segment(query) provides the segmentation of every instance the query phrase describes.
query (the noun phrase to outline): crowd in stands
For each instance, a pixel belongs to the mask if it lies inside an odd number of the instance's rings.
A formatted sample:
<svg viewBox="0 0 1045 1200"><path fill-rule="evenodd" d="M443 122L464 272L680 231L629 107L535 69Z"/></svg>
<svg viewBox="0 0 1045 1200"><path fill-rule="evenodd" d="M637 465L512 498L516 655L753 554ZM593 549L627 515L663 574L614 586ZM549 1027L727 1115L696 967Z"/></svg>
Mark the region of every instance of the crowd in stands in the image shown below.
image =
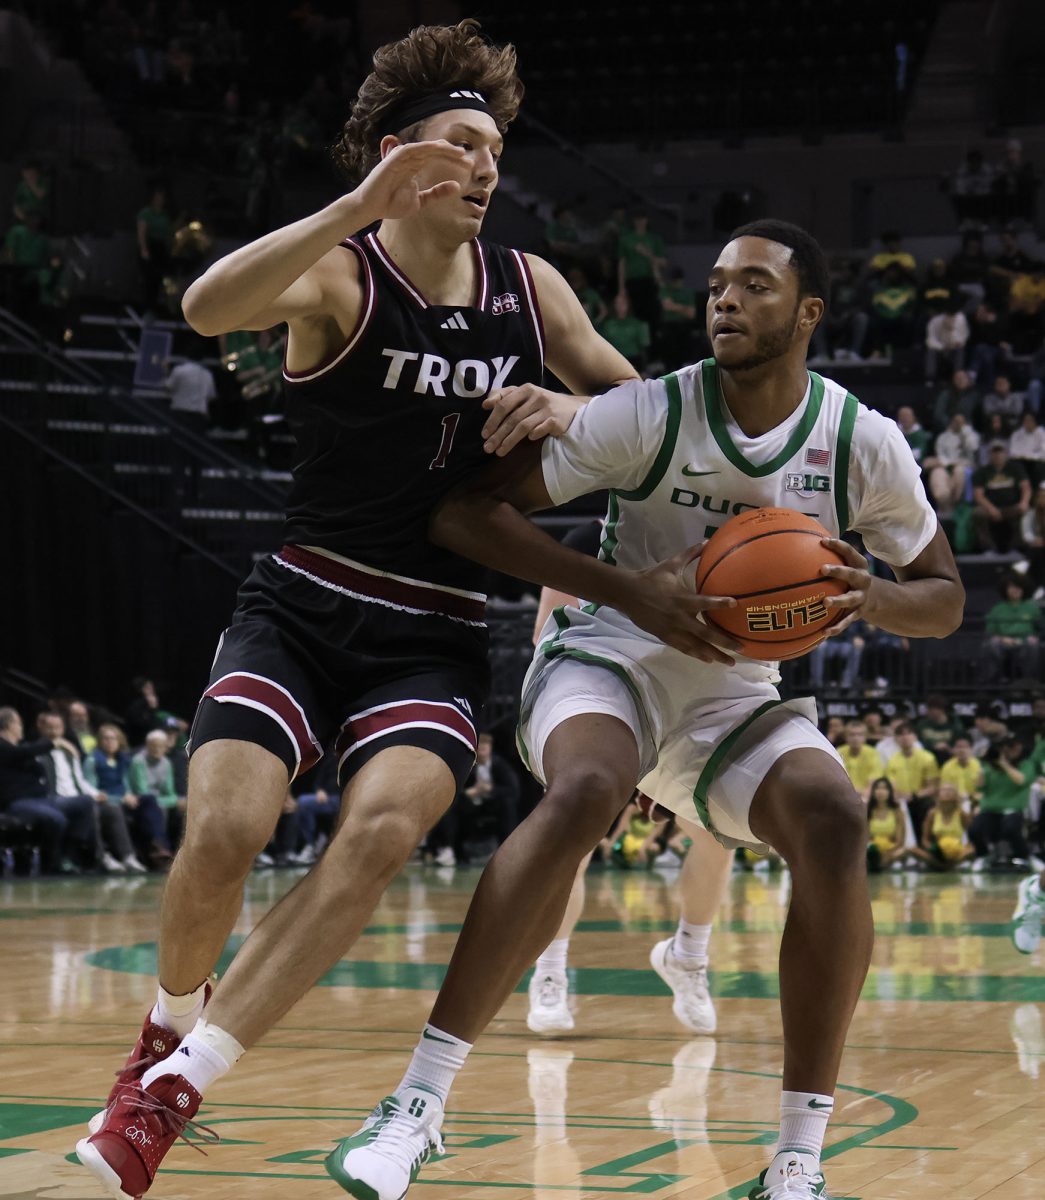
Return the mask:
<svg viewBox="0 0 1045 1200"><path fill-rule="evenodd" d="M113 875L166 871L180 843L185 821L188 770L186 721L163 707L151 679L135 679L131 701L120 715L59 690L36 716L29 736L19 710L0 706L0 844L4 873L68 875L96 871ZM494 752L491 733L480 734L475 768L446 814L418 850L418 856L444 867L484 860L512 831L520 819L520 775L509 761ZM340 808L336 755L328 752L316 767L292 782L271 840L257 860L258 867L311 865L321 855L337 824Z"/></svg>
<svg viewBox="0 0 1045 1200"><path fill-rule="evenodd" d="M871 870L908 867L939 871L1041 868L1045 844L1045 694L1037 693L1022 718L1002 719L997 706L983 703L971 714L934 694L919 708L865 702L860 717L827 716L822 726L868 810L868 862ZM28 736L18 710L0 707L0 847L5 874L142 873L166 870L180 842L185 822L187 780L186 721L164 708L150 679L137 679L131 704L118 716L60 690L36 716ZM447 812L417 849L416 860L442 867L483 863L525 815L526 804L519 765L496 751L492 732L480 734L476 765ZM341 800L334 753L290 785L272 837L255 866L308 867L320 857L337 827ZM597 847L594 861L622 869L678 868L690 843L674 823L632 801ZM737 856L743 868L778 866L779 862L745 852Z"/></svg>

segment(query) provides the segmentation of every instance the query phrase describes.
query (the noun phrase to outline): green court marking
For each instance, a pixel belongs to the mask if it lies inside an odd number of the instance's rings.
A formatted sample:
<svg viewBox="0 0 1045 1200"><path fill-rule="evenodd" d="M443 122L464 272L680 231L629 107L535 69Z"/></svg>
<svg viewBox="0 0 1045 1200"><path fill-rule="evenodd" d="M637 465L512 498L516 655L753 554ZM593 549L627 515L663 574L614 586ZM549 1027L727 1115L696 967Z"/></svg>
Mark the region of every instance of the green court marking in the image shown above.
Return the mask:
<svg viewBox="0 0 1045 1200"><path fill-rule="evenodd" d="M1045 976L956 976L878 967L872 970L861 995L864 1000L947 1002L993 1002L1016 1003L1045 1001ZM349 960L340 962L320 980L318 986L354 987L363 989L438 990L445 976L446 964ZM571 989L578 996L670 996L669 989L652 970L580 967L570 969ZM777 999L780 991L777 972L711 972L711 989L717 998ZM133 945L109 947L86 955L87 963L101 969L154 976L157 969L156 943L146 942ZM244 938L238 936L229 940L218 966L224 971ZM532 972L528 972L515 992L525 992Z"/></svg>
<svg viewBox="0 0 1045 1200"><path fill-rule="evenodd" d="M99 1106L96 1101L89 1107L47 1104L34 1106L12 1103L0 1103L0 1140L9 1140L33 1135L77 1124L85 1124L97 1111Z"/></svg>
<svg viewBox="0 0 1045 1200"><path fill-rule="evenodd" d="M623 1186L600 1182L597 1186L603 1193L648 1194L687 1180L687 1176L661 1172L635 1170L683 1147L715 1141L704 1137L662 1141L585 1169L580 1178L630 1180ZM891 1112L885 1121L863 1126L845 1126L854 1131L825 1150L823 1157L827 1161L857 1146L867 1145L913 1122L919 1114L915 1106L900 1098L841 1083L837 1089L883 1103ZM318 1173L176 1169L167 1169L164 1174L218 1178L290 1179L318 1179ZM483 1180L432 1179L419 1181L417 1186L492 1187L530 1192L541 1186L533 1183ZM482 1149L519 1136L512 1134L477 1134L448 1130L454 1149ZM53 1115L51 1121L42 1120L38 1128L53 1128L62 1123L81 1123L86 1113L79 1109L40 1104L29 1111ZM282 1165L317 1164L327 1150L305 1149L265 1160ZM304 1116L247 1116L211 1119L211 1124L230 1124L257 1121L314 1120ZM712 1068L716 1074L749 1076L776 1081L780 1078L775 1073L727 1068ZM753 1185L753 1179L711 1199L742 1200ZM483 1122L467 1122L503 1125L517 1114L491 1112L482 1114ZM622 1060L584 1056L574 1060L623 1066ZM765 1122L721 1120L727 1133L735 1125L765 1125ZM626 1065L665 1068L672 1064L640 1060ZM549 1189L577 1194L584 1186L562 1185ZM905 1149L911 1151L954 1148L882 1146L869 1148ZM751 1129L744 1144L760 1144L763 1136ZM451 1113L447 1119L451 1127L459 1123L458 1114ZM1 1109L19 1108L19 1118L26 1110L24 1106L4 1105ZM316 1111L334 1114L349 1111L327 1108ZM243 1108L230 1102L212 1107ZM636 1134L647 1131L640 1125L631 1127ZM492 1056L523 1058L523 1054ZM270 1109L277 1106L257 1105L250 1107ZM597 1114L587 1114L588 1119L597 1119ZM75 1154L66 1159L75 1163Z"/></svg>

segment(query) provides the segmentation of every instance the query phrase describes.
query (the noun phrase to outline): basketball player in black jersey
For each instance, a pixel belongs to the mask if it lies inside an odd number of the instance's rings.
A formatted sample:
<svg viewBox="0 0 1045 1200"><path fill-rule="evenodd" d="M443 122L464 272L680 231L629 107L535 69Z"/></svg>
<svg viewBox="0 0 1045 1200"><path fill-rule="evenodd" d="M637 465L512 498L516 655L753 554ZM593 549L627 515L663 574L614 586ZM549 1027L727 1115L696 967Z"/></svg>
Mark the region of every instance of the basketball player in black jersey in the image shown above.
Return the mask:
<svg viewBox="0 0 1045 1200"><path fill-rule="evenodd" d="M79 1157L117 1198L146 1192L164 1155L198 1109L202 1091L273 1025L355 942L390 879L450 803L471 766L487 678L483 580L471 563L427 543L429 512L446 490L480 466L486 451L565 429L578 403L540 391L544 364L582 396L635 376L629 364L594 332L568 284L546 262L478 239L497 180L503 137L522 95L513 48L493 48L465 21L456 27L423 27L377 53L339 145L341 159L365 176L361 185L327 208L244 247L213 265L185 294L185 316L204 336L288 322L285 393L299 448L282 549L261 561L243 585L193 725L186 838L168 879L161 916L158 1000L91 1136L77 1144ZM269 912L240 949L203 1016L211 973L241 908L244 880L277 821L290 782L334 743L344 790L340 826L321 861ZM487 398L495 389L524 384L523 403L509 414Z"/></svg>

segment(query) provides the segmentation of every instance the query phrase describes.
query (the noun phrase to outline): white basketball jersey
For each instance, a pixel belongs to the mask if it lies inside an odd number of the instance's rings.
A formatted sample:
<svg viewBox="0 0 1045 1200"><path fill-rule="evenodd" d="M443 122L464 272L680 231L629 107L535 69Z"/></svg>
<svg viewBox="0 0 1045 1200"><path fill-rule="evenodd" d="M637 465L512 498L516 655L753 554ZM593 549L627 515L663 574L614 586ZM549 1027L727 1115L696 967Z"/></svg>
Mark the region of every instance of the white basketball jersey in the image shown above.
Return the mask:
<svg viewBox="0 0 1045 1200"><path fill-rule="evenodd" d="M755 438L747 437L734 421L721 396L716 364L709 359L660 380L630 382L592 400L575 418L564 438L545 440L542 460L546 486L556 505L604 486L611 491L601 558L629 569L642 569L705 540L731 516L756 507L788 507L817 518L835 537L851 529L861 532L869 552L893 565L906 565L922 551L936 531L936 516L924 493L917 464L896 423L866 408L841 386L810 372L806 396L793 414L779 426Z"/></svg>

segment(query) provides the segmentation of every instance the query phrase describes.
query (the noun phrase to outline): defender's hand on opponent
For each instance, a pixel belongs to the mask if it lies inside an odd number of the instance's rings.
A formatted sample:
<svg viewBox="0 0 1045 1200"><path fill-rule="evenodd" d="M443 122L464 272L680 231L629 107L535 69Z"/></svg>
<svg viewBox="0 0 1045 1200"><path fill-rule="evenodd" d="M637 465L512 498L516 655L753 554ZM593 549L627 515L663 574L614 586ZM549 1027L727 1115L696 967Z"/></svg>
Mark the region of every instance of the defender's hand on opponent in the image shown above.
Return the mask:
<svg viewBox="0 0 1045 1200"><path fill-rule="evenodd" d="M840 580L848 585L849 590L841 595L827 598L825 603L828 608L846 610L845 614L830 628L829 637L837 636L859 619L871 620L874 614L873 599L870 592L876 579L869 573L867 560L850 544L840 539L826 538L821 540L821 544L834 551L846 561L846 566L826 565L821 568L821 574Z"/></svg>
<svg viewBox="0 0 1045 1200"><path fill-rule="evenodd" d="M569 427L577 411L587 403L588 398L556 393L529 383L495 390L483 402L483 407L491 411L482 430L485 451L503 457L522 440L538 441L547 436L561 437Z"/></svg>
<svg viewBox="0 0 1045 1200"><path fill-rule="evenodd" d="M704 548L702 544L688 549L654 566L631 574L626 602L617 605L640 627L670 646L703 662L734 665L733 655L740 652L740 644L726 633L705 621L702 614L712 609L735 607L736 601L729 597L701 595L695 590L696 562Z"/></svg>

